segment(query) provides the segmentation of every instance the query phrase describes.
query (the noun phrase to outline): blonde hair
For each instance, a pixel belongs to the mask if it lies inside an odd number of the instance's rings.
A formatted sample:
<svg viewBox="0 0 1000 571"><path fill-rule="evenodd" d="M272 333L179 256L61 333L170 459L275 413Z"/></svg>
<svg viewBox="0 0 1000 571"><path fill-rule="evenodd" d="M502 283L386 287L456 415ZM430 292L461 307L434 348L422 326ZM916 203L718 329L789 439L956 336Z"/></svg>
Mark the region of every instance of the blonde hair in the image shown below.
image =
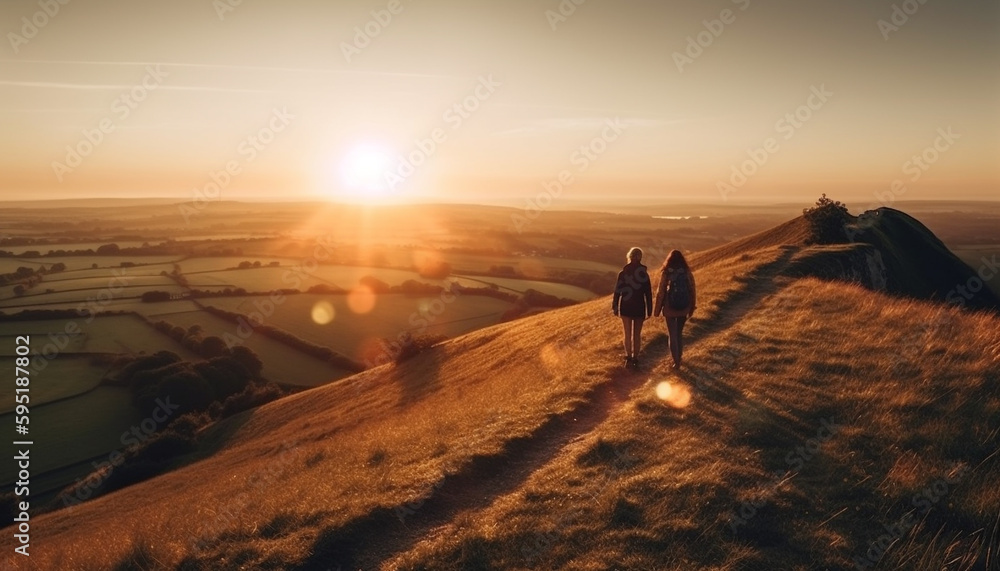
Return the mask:
<svg viewBox="0 0 1000 571"><path fill-rule="evenodd" d="M632 247L628 252L626 256L627 263L636 262L640 262L642 258L643 253L641 249L637 247Z"/></svg>

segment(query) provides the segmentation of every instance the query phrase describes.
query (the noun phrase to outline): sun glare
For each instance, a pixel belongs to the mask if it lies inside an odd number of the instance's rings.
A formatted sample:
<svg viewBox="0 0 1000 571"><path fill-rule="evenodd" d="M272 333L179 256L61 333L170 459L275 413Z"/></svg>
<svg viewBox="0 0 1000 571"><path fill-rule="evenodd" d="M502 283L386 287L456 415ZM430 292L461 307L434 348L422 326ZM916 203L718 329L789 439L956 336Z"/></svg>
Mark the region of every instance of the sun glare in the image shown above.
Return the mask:
<svg viewBox="0 0 1000 571"><path fill-rule="evenodd" d="M326 301L320 301L314 305L311 312L311 316L314 322L320 325L326 325L330 323L335 319L336 313L335 309L332 304Z"/></svg>
<svg viewBox="0 0 1000 571"><path fill-rule="evenodd" d="M667 381L662 381L656 387L656 394L659 399L675 408L685 408L690 404L692 396L689 390L681 385L671 383Z"/></svg>
<svg viewBox="0 0 1000 571"><path fill-rule="evenodd" d="M343 198L357 202L364 202L369 203L382 201L392 196L392 189L385 175L391 171L393 163L392 154L385 148L379 145L371 143L363 143L353 147L340 161L338 171L340 182L344 191Z"/></svg>

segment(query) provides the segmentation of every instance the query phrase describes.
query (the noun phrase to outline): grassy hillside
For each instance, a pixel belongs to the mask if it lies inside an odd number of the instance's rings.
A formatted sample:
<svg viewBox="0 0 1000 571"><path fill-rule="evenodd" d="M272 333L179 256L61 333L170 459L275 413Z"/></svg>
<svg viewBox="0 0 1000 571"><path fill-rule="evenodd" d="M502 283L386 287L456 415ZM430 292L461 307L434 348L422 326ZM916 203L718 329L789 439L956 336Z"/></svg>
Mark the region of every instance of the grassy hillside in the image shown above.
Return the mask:
<svg viewBox="0 0 1000 571"><path fill-rule="evenodd" d="M215 455L164 476L32 521L33 564L39 569L553 569L848 569L874 559L882 569L996 569L1000 514L1000 385L1000 317L882 293L829 278L855 279L849 271L827 278L795 277L798 262L816 253L800 220L692 258L699 287L699 312L687 331L689 346L681 372L669 371L662 322L647 324L644 372L620 369L620 325L603 299L490 328L446 342L401 365L381 367L244 413L212 427L204 440ZM11 554L10 536L1 541Z"/></svg>

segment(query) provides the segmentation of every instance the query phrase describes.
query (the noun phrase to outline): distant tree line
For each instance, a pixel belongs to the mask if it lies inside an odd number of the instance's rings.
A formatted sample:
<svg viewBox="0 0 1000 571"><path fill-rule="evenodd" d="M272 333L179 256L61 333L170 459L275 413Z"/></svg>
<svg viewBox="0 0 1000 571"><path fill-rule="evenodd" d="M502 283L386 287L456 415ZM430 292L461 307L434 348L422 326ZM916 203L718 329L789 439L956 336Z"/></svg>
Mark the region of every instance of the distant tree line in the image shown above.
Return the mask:
<svg viewBox="0 0 1000 571"><path fill-rule="evenodd" d="M264 324L256 323L248 317L240 313L232 312L212 306L202 305L201 309L211 314L231 322L249 327L254 331L326 362L336 367L353 372L359 372L365 369L364 365L327 347L312 343L282 329Z"/></svg>
<svg viewBox="0 0 1000 571"><path fill-rule="evenodd" d="M179 255L209 257L224 257L241 256L245 253L242 247L224 245L229 242L248 243L271 239L269 238L254 238L214 241L182 241L167 240L156 245L145 242L140 246L120 247L117 242L110 242L97 248L77 249L49 249L44 253L40 250L29 250L19 254L15 254L1 248L8 247L39 246L51 246L85 240L93 240L93 238L76 238L55 242L39 239L13 237L0 239L0 257L34 258L74 256L138 256ZM120 241L138 241L143 238L137 236L116 237Z"/></svg>
<svg viewBox="0 0 1000 571"><path fill-rule="evenodd" d="M574 300L559 297L543 293L533 289L528 289L514 302L514 306L507 310L501 317L502 322L513 320L528 314L536 309L543 308L548 309L566 307L577 304Z"/></svg>

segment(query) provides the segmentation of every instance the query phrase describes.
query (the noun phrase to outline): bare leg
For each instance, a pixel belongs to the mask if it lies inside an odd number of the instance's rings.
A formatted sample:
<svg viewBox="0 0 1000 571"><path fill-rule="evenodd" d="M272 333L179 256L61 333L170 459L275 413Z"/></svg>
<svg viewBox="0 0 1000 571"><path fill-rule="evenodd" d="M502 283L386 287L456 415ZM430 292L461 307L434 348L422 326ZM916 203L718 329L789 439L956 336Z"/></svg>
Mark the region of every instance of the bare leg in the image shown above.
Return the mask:
<svg viewBox="0 0 1000 571"><path fill-rule="evenodd" d="M633 354L633 319L628 317L621 316L624 332L624 348L626 353L626 357L631 357Z"/></svg>
<svg viewBox="0 0 1000 571"><path fill-rule="evenodd" d="M641 333L644 321L643 319L633 319L633 348L634 352L632 354L633 357L637 357L639 352L641 348Z"/></svg>

